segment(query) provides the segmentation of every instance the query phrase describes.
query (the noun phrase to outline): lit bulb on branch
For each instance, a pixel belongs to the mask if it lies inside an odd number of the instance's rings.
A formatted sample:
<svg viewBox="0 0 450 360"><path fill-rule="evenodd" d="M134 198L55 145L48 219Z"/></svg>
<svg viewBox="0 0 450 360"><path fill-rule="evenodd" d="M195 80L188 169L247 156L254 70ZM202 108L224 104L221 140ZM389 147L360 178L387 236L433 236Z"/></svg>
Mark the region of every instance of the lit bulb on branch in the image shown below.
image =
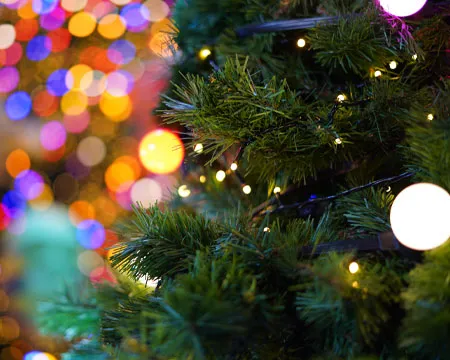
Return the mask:
<svg viewBox="0 0 450 360"><path fill-rule="evenodd" d="M199 53L199 56L201 60L206 60L212 53L210 49L205 47L206 48L202 48Z"/></svg>
<svg viewBox="0 0 450 360"><path fill-rule="evenodd" d="M433 113L432 115L431 113L427 115L427 120L432 121L434 118Z"/></svg>
<svg viewBox="0 0 450 360"><path fill-rule="evenodd" d="M270 228L268 227L264 227L263 231L266 232L270 232Z"/></svg>
<svg viewBox="0 0 450 360"><path fill-rule="evenodd" d="M305 39L301 38L299 38L297 42L297 46L300 48L302 48L306 46L306 42Z"/></svg>
<svg viewBox="0 0 450 360"><path fill-rule="evenodd" d="M337 101L340 102L342 102L346 100L346 96L343 94L339 94L337 97Z"/></svg>
<svg viewBox="0 0 450 360"><path fill-rule="evenodd" d="M396 61L391 61L389 64L390 69L392 70L396 69L398 64L397 63Z"/></svg>
<svg viewBox="0 0 450 360"><path fill-rule="evenodd" d="M418 56L419 55L415 54L413 55L412 56L412 60L416 61L418 57Z"/></svg>
<svg viewBox="0 0 450 360"><path fill-rule="evenodd" d="M397 195L392 206L390 214L390 221L392 229L397 239L406 247L416 250L429 250L438 247L447 241L450 236L450 195L442 188L436 185L428 183L417 183L406 188Z"/></svg>
<svg viewBox="0 0 450 360"><path fill-rule="evenodd" d="M251 187L248 185L244 185L246 186L243 186L242 191L245 193L243 194L247 194L247 195L251 193Z"/></svg>
<svg viewBox="0 0 450 360"><path fill-rule="evenodd" d="M342 140L340 138L336 138L334 142L335 142L336 145L338 145L342 144Z"/></svg>
<svg viewBox="0 0 450 360"><path fill-rule="evenodd" d="M191 193L192 192L188 189L187 185L182 185L178 188L178 192L179 196L184 198L188 197Z"/></svg>
<svg viewBox="0 0 450 360"><path fill-rule="evenodd" d="M276 186L273 191L274 194L277 194L281 192L281 188L278 186Z"/></svg>
<svg viewBox="0 0 450 360"><path fill-rule="evenodd" d="M194 148L194 152L199 154L203 152L203 144L199 143L197 144L195 144Z"/></svg>
<svg viewBox="0 0 450 360"><path fill-rule="evenodd" d="M351 274L354 274L359 271L359 266L357 262L351 262L349 266L349 270Z"/></svg>
<svg viewBox="0 0 450 360"><path fill-rule="evenodd" d="M235 162L231 164L230 169L233 171L237 170L238 167L237 162L236 164Z"/></svg>
<svg viewBox="0 0 450 360"><path fill-rule="evenodd" d="M412 15L416 13L421 10L427 1L428 0L379 0L379 3L383 10L392 15L400 17L404 17Z"/></svg>
<svg viewBox="0 0 450 360"><path fill-rule="evenodd" d="M201 183L205 183L206 181L206 176L202 175L199 177L200 184Z"/></svg>
<svg viewBox="0 0 450 360"><path fill-rule="evenodd" d="M382 73L380 70L376 70L374 73L374 76L377 77L381 77Z"/></svg>
<svg viewBox="0 0 450 360"><path fill-rule="evenodd" d="M221 182L225 179L226 175L226 174L223 170L219 170L216 174L216 177L217 181Z"/></svg>

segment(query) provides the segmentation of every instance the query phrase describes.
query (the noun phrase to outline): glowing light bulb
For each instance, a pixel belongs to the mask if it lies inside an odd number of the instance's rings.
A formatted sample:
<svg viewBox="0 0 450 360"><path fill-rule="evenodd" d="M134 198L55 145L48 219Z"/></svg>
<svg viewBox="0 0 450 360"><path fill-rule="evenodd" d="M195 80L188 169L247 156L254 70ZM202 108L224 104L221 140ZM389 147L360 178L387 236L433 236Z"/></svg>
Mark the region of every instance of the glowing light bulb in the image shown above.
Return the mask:
<svg viewBox="0 0 450 360"><path fill-rule="evenodd" d="M391 61L389 64L390 69L394 70L395 69L396 69L398 64L397 63L396 61Z"/></svg>
<svg viewBox="0 0 450 360"><path fill-rule="evenodd" d="M270 228L268 227L266 227L262 230L265 232L270 232Z"/></svg>
<svg viewBox="0 0 450 360"><path fill-rule="evenodd" d="M359 267L358 263L354 262L352 262L351 264L350 262L349 269L350 273L354 274L359 271Z"/></svg>
<svg viewBox="0 0 450 360"><path fill-rule="evenodd" d="M188 189L187 185L182 185L178 188L178 192L179 196L184 198L188 197L191 193L192 192Z"/></svg>
<svg viewBox="0 0 450 360"><path fill-rule="evenodd" d="M419 55L415 54L413 56L412 54L412 58L415 62L417 60L418 56Z"/></svg>
<svg viewBox="0 0 450 360"><path fill-rule="evenodd" d="M355 280L352 284L352 287L355 288L359 288L359 283L356 281Z"/></svg>
<svg viewBox="0 0 450 360"><path fill-rule="evenodd" d="M386 190L387 193L391 192L391 188L389 185Z"/></svg>
<svg viewBox="0 0 450 360"><path fill-rule="evenodd" d="M216 177L217 181L221 182L225 179L226 175L226 174L223 170L219 170L216 174Z"/></svg>
<svg viewBox="0 0 450 360"><path fill-rule="evenodd" d="M336 145L338 145L342 144L342 140L340 138L336 138L334 142L335 142Z"/></svg>
<svg viewBox="0 0 450 360"><path fill-rule="evenodd" d="M432 121L434 118L433 113L432 115L431 113L427 115L427 120Z"/></svg>
<svg viewBox="0 0 450 360"><path fill-rule="evenodd" d="M383 73L379 70L377 70L374 72L374 76L376 77L380 77L382 74Z"/></svg>
<svg viewBox="0 0 450 360"><path fill-rule="evenodd" d="M412 15L416 13L421 10L427 1L428 0L407 0L409 1L401 0L379 0L379 3L383 10L395 16L404 17Z"/></svg>
<svg viewBox="0 0 450 360"><path fill-rule="evenodd" d="M305 47L306 43L305 39L301 38L299 40L298 38L297 45L297 46L301 48Z"/></svg>
<svg viewBox="0 0 450 360"><path fill-rule="evenodd" d="M243 194L247 194L247 195L251 193L251 187L248 185L244 185L246 186L243 186L242 191L245 193Z"/></svg>
<svg viewBox="0 0 450 360"><path fill-rule="evenodd" d="M201 60L205 60L212 54L211 50L207 48L204 48L200 50L199 55L199 56Z"/></svg>
<svg viewBox="0 0 450 360"><path fill-rule="evenodd" d="M199 154L203 152L203 145L200 143L196 144L195 144L194 148L194 152L198 153Z"/></svg>
<svg viewBox="0 0 450 360"><path fill-rule="evenodd" d="M397 239L404 245L409 248L417 250L429 250L438 247L447 241L450 236L450 222L447 220L450 213L450 195L442 188L436 185L429 183L417 183L406 188L399 193L395 199L391 208L390 217L390 221L392 229Z"/></svg>
<svg viewBox="0 0 450 360"><path fill-rule="evenodd" d="M230 167L231 170L233 171L237 170L238 166L237 163L232 163Z"/></svg>
<svg viewBox="0 0 450 360"><path fill-rule="evenodd" d="M343 94L341 94L337 96L337 101L342 102L346 100L346 96Z"/></svg>
<svg viewBox="0 0 450 360"><path fill-rule="evenodd" d="M201 175L199 179L199 180L201 183L205 183L206 181L206 177L207 176Z"/></svg>
<svg viewBox="0 0 450 360"><path fill-rule="evenodd" d="M281 188L278 186L276 186L273 191L274 194L280 193L281 192Z"/></svg>

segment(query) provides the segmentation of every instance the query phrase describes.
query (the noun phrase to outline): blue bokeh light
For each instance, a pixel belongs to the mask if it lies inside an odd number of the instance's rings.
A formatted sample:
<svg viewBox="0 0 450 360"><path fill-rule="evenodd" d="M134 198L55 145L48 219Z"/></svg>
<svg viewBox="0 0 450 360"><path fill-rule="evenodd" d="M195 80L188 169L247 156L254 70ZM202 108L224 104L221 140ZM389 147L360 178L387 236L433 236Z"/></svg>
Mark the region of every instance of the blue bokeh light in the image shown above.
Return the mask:
<svg viewBox="0 0 450 360"><path fill-rule="evenodd" d="M29 59L33 61L39 61L43 60L48 57L51 51L52 47L52 43L50 38L44 35L39 35L30 40L26 48L26 54Z"/></svg>
<svg viewBox="0 0 450 360"><path fill-rule="evenodd" d="M30 96L26 92L22 91L18 91L11 94L7 99L5 103L5 110L8 117L12 120L20 120L24 118L29 115L32 105L32 101Z"/></svg>

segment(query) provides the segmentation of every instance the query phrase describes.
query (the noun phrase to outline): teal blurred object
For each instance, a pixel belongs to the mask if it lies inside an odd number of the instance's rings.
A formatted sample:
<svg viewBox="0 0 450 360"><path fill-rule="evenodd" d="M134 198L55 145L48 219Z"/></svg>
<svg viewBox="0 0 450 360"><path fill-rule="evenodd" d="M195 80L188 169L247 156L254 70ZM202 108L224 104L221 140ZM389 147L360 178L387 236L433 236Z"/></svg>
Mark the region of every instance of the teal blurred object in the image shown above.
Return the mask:
<svg viewBox="0 0 450 360"><path fill-rule="evenodd" d="M43 211L29 209L25 215L24 228L19 235L13 235L12 242L18 254L24 261L23 275L24 291L26 296L41 300L50 299L65 292L83 280L83 276L77 268L77 257L81 248L76 239L76 229L69 220L67 208L61 205L54 205L48 209Z"/></svg>

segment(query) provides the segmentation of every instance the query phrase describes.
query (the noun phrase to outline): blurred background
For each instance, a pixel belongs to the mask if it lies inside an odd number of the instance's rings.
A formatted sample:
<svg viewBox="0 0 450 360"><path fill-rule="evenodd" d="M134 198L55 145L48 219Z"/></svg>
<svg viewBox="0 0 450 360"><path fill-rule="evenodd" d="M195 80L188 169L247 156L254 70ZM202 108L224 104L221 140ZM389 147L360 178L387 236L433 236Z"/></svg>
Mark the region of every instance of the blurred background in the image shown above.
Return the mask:
<svg viewBox="0 0 450 360"><path fill-rule="evenodd" d="M86 284L115 280L108 266L109 249L119 240L111 228L115 222L128 216L132 203L142 202L145 206L168 198L174 189L185 154L183 145L175 129L162 128L153 111L158 106L160 95L169 85L176 48L169 40L173 30L170 20L172 0L0 0L0 235L1 241L0 266L0 359L53 359L68 348L67 341L86 334L86 329L77 329L65 324L64 319L38 319L52 303L53 309L59 298L70 298L86 307L91 297ZM61 326L63 338L59 341L45 337L46 329ZM83 314L89 318L88 310L71 314Z"/></svg>

